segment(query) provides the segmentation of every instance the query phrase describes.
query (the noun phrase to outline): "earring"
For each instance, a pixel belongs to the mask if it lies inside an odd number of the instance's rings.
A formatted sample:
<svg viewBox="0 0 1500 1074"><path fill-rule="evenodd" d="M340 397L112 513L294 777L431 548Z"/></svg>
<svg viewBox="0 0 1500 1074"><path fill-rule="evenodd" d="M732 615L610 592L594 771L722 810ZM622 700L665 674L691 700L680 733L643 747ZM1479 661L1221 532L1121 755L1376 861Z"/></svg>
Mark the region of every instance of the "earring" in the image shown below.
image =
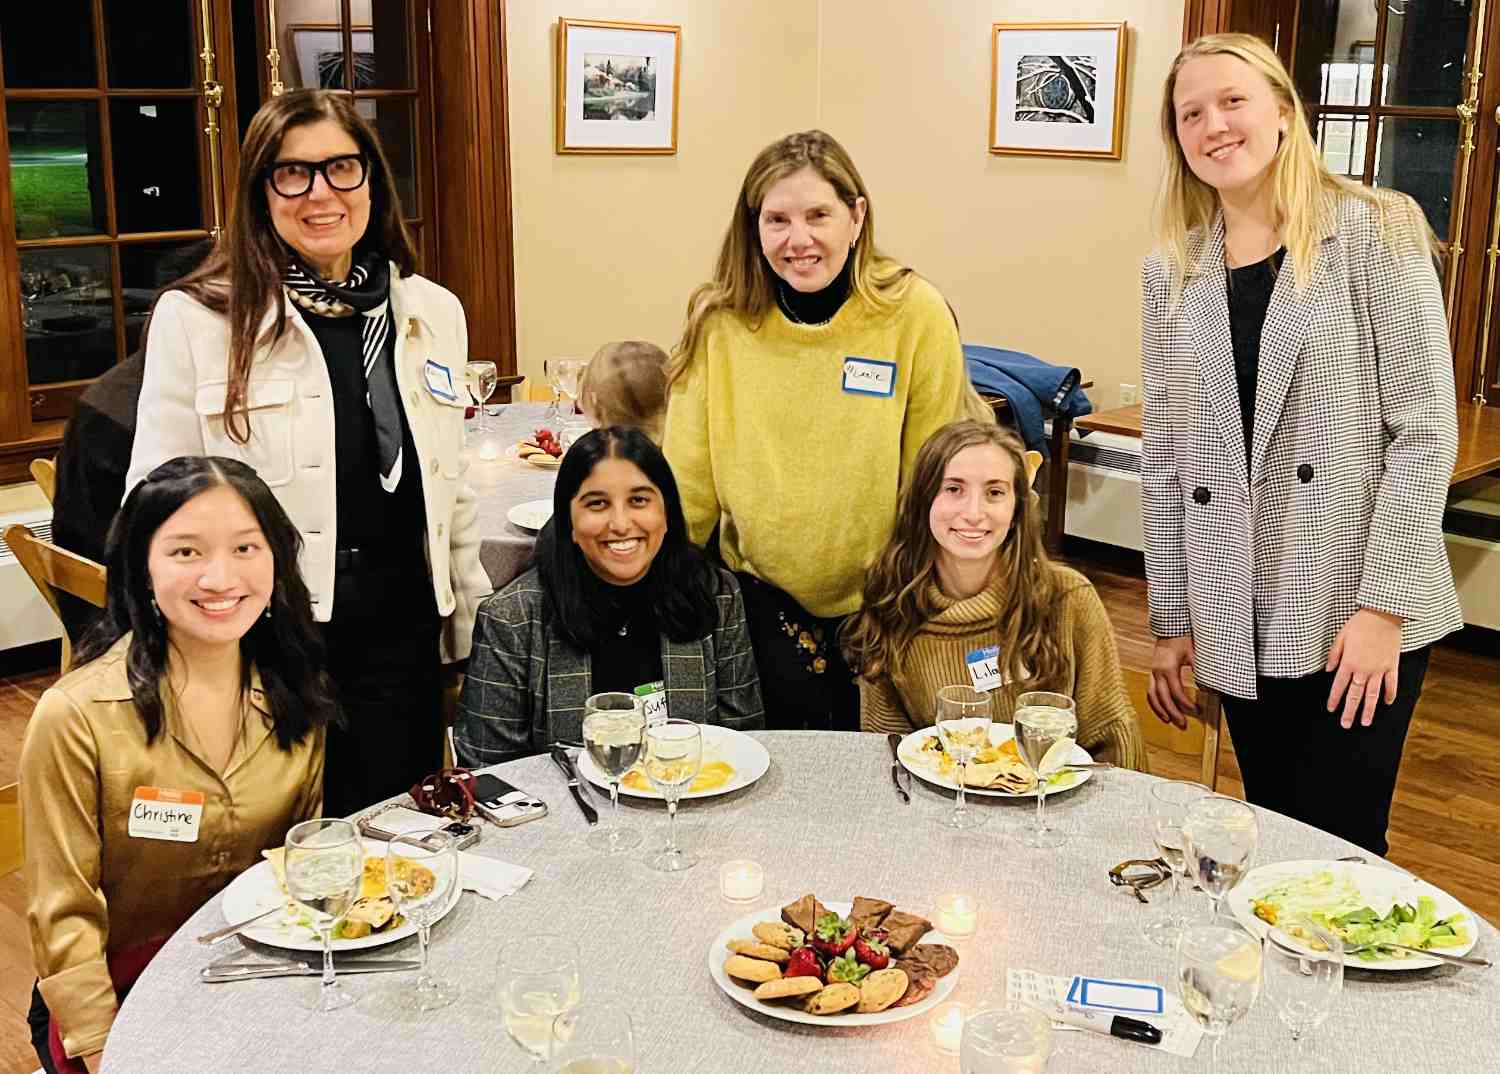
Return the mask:
<svg viewBox="0 0 1500 1074"><path fill-rule="evenodd" d="M262 617L268 620L272 618L272 606L270 602L267 603Z"/></svg>
<svg viewBox="0 0 1500 1074"><path fill-rule="evenodd" d="M150 599L150 604L154 618L159 622L163 619L158 605L153 596Z"/></svg>

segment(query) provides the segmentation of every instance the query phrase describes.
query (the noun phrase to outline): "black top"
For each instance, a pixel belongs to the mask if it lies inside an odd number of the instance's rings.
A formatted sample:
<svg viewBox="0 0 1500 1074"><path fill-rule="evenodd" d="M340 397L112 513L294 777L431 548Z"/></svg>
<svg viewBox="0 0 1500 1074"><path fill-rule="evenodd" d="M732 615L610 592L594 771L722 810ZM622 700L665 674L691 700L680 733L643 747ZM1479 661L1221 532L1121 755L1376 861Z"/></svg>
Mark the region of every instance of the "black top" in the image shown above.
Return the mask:
<svg viewBox="0 0 1500 1074"><path fill-rule="evenodd" d="M1285 255L1282 247L1265 260L1238 268L1229 268L1227 274L1228 302L1235 369L1243 427L1247 466L1252 444L1260 345L1263 327L1274 285Z"/></svg>
<svg viewBox="0 0 1500 1074"><path fill-rule="evenodd" d="M605 586L612 606L608 619L611 631L591 650L591 687L594 693L613 692L633 693L636 687L661 680L663 676L660 633L649 603L649 590L643 581L627 586Z"/></svg>
<svg viewBox="0 0 1500 1074"><path fill-rule="evenodd" d="M840 273L824 288L816 292L807 293L799 292L779 278L774 281L778 303L783 313L796 324L819 325L831 320L845 302L850 292L854 259L851 252Z"/></svg>
<svg viewBox="0 0 1500 1074"><path fill-rule="evenodd" d="M300 312L322 350L331 385L334 419L337 504L337 546L341 549L410 549L422 532L425 518L419 461L404 410L402 414L402 477L394 493L387 493L381 486L374 418L367 399L367 384L363 367L362 316L327 317L305 309ZM394 333L379 361L394 363Z"/></svg>

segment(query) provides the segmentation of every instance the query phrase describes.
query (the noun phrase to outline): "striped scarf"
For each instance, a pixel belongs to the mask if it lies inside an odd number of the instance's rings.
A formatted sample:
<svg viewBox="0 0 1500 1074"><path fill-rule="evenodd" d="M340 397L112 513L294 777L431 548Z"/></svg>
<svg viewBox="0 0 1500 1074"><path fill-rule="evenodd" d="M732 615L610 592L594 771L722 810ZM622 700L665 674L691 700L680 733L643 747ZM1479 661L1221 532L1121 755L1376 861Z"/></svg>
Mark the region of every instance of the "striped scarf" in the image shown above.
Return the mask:
<svg viewBox="0 0 1500 1074"><path fill-rule="evenodd" d="M396 492L402 477L402 423L398 391L394 379L394 362L383 355L394 349L394 325L389 303L389 263L383 256L371 253L353 265L349 278L339 285L323 280L299 258L291 258L283 272L283 284L295 304L317 315L335 317L362 315L362 361L367 387L367 402L374 418L381 486L388 493Z"/></svg>

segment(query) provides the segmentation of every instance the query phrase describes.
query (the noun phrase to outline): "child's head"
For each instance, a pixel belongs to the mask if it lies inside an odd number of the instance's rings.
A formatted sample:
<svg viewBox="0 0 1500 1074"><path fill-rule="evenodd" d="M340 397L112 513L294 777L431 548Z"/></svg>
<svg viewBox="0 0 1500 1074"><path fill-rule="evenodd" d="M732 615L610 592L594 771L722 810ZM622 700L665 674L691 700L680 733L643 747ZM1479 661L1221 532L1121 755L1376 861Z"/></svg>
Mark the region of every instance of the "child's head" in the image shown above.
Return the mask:
<svg viewBox="0 0 1500 1074"><path fill-rule="evenodd" d="M659 443L666 402L665 352L654 344L640 341L626 341L607 344L594 355L580 380L579 405L595 429L616 425L639 428Z"/></svg>

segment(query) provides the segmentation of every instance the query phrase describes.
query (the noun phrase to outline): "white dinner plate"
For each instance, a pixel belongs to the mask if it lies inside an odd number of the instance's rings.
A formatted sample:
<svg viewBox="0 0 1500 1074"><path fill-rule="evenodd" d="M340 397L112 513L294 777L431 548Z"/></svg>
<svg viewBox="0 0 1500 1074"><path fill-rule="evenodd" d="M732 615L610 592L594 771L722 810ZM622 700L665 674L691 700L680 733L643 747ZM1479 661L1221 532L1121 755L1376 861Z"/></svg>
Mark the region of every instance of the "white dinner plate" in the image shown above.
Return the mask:
<svg viewBox="0 0 1500 1074"><path fill-rule="evenodd" d="M957 985L961 964L937 982L927 997L914 1004L873 1013L845 1013L824 1016L812 1014L785 1003L768 1003L755 999L752 986L740 985L731 979L724 970L724 962L732 955L727 946L732 939L753 939L752 928L756 923L781 921L779 908L769 908L749 913L732 924L715 938L708 952L708 968L716 984L737 1003L753 1011L780 1020L815 1026L835 1026L840 1027L890 1024L925 1014L945 999ZM846 916L852 906L852 902L826 902L826 909ZM950 943L936 930L930 930L918 941L926 943Z"/></svg>
<svg viewBox="0 0 1500 1074"><path fill-rule="evenodd" d="M537 531L543 528L550 519L553 512L553 502L549 499L540 499L516 505L509 510L507 517L510 522L520 528Z"/></svg>
<svg viewBox="0 0 1500 1074"><path fill-rule="evenodd" d="M1425 895L1434 899L1439 920L1460 912L1465 915L1464 926L1471 936L1466 944L1436 949L1446 954L1463 955L1472 950L1477 941L1477 918L1463 904L1441 889L1407 873L1385 866L1325 860L1295 860L1268 864L1250 870L1227 895L1226 902L1236 918L1259 938L1269 931L1270 925L1255 915L1251 902L1281 882L1299 876L1309 876L1325 870L1346 876L1354 883L1365 903L1383 916L1395 902L1415 905L1418 896ZM1380 971L1403 971L1429 968L1442 965L1439 960L1418 956L1366 961L1355 955L1346 955L1344 961L1347 968Z"/></svg>
<svg viewBox="0 0 1500 1074"><path fill-rule="evenodd" d="M938 734L936 727L926 727L913 732L903 738L898 748L898 756L902 765L911 773L927 783L953 791L958 790L956 781L933 768L922 755L922 745L925 740ZM1071 772L1071 781L1067 778L1050 785L1047 794L1051 796L1071 790L1088 781L1092 775L1092 769ZM1036 798L1035 790L1021 793L965 786L966 795L1007 798ZM1013 725L1006 723L991 723L990 738L993 745L1000 745L1014 737ZM1080 764L1092 762L1091 754L1075 743L1069 756L1070 762Z"/></svg>
<svg viewBox="0 0 1500 1074"><path fill-rule="evenodd" d="M682 794L682 800L706 798L727 794L752 784L769 770L771 756L761 743L749 735L727 727L706 724L700 726L703 743L703 764L724 760L734 767L734 773L726 784L707 790ZM580 775L608 794L609 782L605 774L594 764L586 749L579 752L577 767ZM639 791L622 784L619 792L623 796L646 800L662 800L656 790Z"/></svg>
<svg viewBox="0 0 1500 1074"><path fill-rule="evenodd" d="M220 909L228 923L246 920L275 906L287 903L287 896L278 883L270 862L264 858L235 878L224 890ZM271 917L244 930L242 936L260 943L292 950L318 952L322 950L321 939L313 929L297 923L291 913L278 917ZM332 950L355 950L386 945L417 934L417 926L408 921L396 928L355 939L333 938ZM364 841L365 857L385 857L387 843L368 839ZM457 884L442 917L452 911L462 891L461 884Z"/></svg>

